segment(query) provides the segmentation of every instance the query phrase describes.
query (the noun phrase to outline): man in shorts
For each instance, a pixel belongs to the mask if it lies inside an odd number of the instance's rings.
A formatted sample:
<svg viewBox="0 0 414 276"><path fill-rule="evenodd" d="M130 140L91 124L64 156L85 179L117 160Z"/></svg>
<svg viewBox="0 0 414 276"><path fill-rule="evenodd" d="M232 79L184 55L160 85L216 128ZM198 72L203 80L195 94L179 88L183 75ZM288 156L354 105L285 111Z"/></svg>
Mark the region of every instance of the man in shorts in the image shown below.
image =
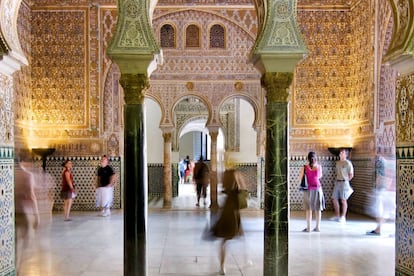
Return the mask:
<svg viewBox="0 0 414 276"><path fill-rule="evenodd" d="M354 175L354 169L352 163L348 159L348 151L345 149L341 149L339 153L340 160L336 161L336 179L332 196L333 204L335 213L335 217L330 219L343 223L347 222L346 221L346 215L348 207L347 200L353 192L350 182Z"/></svg>

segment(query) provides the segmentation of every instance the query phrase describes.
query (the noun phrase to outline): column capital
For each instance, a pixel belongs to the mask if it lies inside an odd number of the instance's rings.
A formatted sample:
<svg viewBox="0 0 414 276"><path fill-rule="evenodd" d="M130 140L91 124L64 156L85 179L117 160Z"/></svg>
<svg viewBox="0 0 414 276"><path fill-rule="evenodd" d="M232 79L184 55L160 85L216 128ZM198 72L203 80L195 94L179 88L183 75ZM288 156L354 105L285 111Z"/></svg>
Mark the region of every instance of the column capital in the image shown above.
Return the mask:
<svg viewBox="0 0 414 276"><path fill-rule="evenodd" d="M293 73L289 72L268 72L263 74L261 81L262 86L266 89L266 97L268 102L288 102L289 96L289 91L288 89L292 81L293 77Z"/></svg>
<svg viewBox="0 0 414 276"><path fill-rule="evenodd" d="M120 83L124 90L126 104L143 104L145 94L144 90L149 87L149 83L148 78L146 74L122 74L120 79Z"/></svg>
<svg viewBox="0 0 414 276"><path fill-rule="evenodd" d="M207 126L208 131L209 129L209 134L212 139L214 138L215 139L217 138L219 131L220 127L218 126Z"/></svg>
<svg viewBox="0 0 414 276"><path fill-rule="evenodd" d="M165 142L171 142L172 138L172 132L163 132L162 137L163 135L164 141Z"/></svg>

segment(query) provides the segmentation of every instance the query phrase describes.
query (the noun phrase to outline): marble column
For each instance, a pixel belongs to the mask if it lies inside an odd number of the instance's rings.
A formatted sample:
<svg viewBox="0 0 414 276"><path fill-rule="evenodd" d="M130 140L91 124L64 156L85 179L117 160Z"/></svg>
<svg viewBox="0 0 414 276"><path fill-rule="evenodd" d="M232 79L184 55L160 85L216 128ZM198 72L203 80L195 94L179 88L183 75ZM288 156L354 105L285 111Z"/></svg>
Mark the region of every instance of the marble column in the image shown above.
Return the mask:
<svg viewBox="0 0 414 276"><path fill-rule="evenodd" d="M218 129L216 130L210 130L209 128L209 133L211 140L211 146L210 153L211 151L210 166L210 197L211 203L210 208L213 209L218 209L217 190L218 181L217 168L217 145Z"/></svg>
<svg viewBox="0 0 414 276"><path fill-rule="evenodd" d="M163 175L164 195L163 204L163 208L171 208L172 204L172 172L171 170L172 166L171 162L172 144L172 136L171 132L164 132L163 134L164 142L164 146Z"/></svg>
<svg viewBox="0 0 414 276"><path fill-rule="evenodd" d="M288 94L288 88L291 82L293 73L278 73L265 73L262 78L262 83L266 90L267 103L266 106L266 146L265 169L265 195L264 226L264 264L263 275L288 275L288 240L289 228L288 221L289 217L288 200Z"/></svg>
<svg viewBox="0 0 414 276"><path fill-rule="evenodd" d="M144 95L143 91L148 85L148 80L146 74L122 74L120 81L125 93L125 98L124 119L125 123L124 134L125 150L124 154L125 156L124 214L124 275L129 276L138 276L147 275L146 245L147 225L147 174L145 154L144 111L143 100L144 102Z"/></svg>

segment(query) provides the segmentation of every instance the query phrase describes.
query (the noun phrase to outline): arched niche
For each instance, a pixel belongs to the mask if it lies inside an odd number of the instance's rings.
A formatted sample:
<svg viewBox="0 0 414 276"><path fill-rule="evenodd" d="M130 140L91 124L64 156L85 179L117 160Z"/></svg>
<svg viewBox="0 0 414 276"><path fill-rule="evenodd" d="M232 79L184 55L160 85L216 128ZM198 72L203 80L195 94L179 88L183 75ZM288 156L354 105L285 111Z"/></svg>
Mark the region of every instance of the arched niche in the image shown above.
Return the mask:
<svg viewBox="0 0 414 276"><path fill-rule="evenodd" d="M146 96L144 100L145 114L145 130L147 153L147 163L163 163L164 151L164 144L163 135L162 131L160 127L160 123L162 116L162 111L159 103L155 100Z"/></svg>
<svg viewBox="0 0 414 276"><path fill-rule="evenodd" d="M222 131L224 136L225 152L232 152L240 156L238 159L243 160L243 162L256 162L256 152L257 134L255 129L257 113L251 102L243 97L232 96L226 99L221 103L219 111L220 122L222 126Z"/></svg>
<svg viewBox="0 0 414 276"><path fill-rule="evenodd" d="M191 158L196 158L203 153L206 155L205 151L208 146L209 140L208 130L206 127L209 117L209 109L204 101L200 98L196 96L187 96L179 100L174 106L172 114L175 134L174 136L175 140L173 143L173 151L179 152L180 156L186 155L190 155ZM204 150L197 150L198 144L204 145ZM181 140L187 141L183 143L180 143Z"/></svg>

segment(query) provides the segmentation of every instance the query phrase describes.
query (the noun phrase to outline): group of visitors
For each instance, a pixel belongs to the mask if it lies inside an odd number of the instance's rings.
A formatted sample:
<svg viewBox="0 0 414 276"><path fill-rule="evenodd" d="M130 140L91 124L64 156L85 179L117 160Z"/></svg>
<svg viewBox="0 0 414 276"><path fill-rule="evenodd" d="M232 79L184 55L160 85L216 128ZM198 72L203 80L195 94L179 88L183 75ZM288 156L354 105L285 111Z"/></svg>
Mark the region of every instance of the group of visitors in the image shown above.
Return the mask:
<svg viewBox="0 0 414 276"><path fill-rule="evenodd" d="M101 159L101 163L97 171L97 181L94 187L96 190L96 205L100 210L100 215L105 217L111 215L110 208L113 202L113 194L115 182L115 172L111 166L109 166L109 158L104 154ZM64 168L62 174L62 183L60 196L64 201L63 210L64 208L64 221L71 221L70 214L72 204L73 200L77 195L78 191L73 181L72 164L71 160L65 160L62 165Z"/></svg>
<svg viewBox="0 0 414 276"><path fill-rule="evenodd" d="M311 231L312 213L314 213L316 224L312 231L316 232L320 232L321 213L325 208L325 200L320 180L322 176L322 167L317 161L317 157L315 152L309 152L307 158L308 164L303 167L300 172L299 177L300 181L305 176L309 187L304 192L303 197L306 220L306 228L303 229L303 232L311 232ZM354 175L354 171L352 163L348 159L348 151L345 149L340 149L339 154L339 159L336 163L336 178L332 196L331 195L334 208L335 216L331 219L342 223L346 223L347 205L347 201L353 192L350 182Z"/></svg>
<svg viewBox="0 0 414 276"><path fill-rule="evenodd" d="M307 157L308 163L300 169L299 178L300 182L304 176L307 180L308 187L303 194L303 202L305 211L306 223L306 228L303 229L303 232L311 232L312 214L315 216L315 226L312 231L316 232L320 232L321 213L325 208L325 199L320 180L322 176L322 167L317 161L317 157L315 152L309 152ZM354 176L354 169L352 164L348 159L349 153L347 149L340 149L339 154L339 159L336 163L335 169L336 175L332 196L331 195L335 215L330 220L339 222L345 225L348 206L347 201L354 191L350 184L350 182ZM393 203L395 200L395 191L393 196L388 195L389 188L388 188L391 177L387 177L384 168L385 158L379 157L376 162L376 186L373 200L376 203L370 208L374 210L371 212L376 218L377 222L377 226L374 230L365 232L368 235L381 235L381 226L387 213L395 209Z"/></svg>

